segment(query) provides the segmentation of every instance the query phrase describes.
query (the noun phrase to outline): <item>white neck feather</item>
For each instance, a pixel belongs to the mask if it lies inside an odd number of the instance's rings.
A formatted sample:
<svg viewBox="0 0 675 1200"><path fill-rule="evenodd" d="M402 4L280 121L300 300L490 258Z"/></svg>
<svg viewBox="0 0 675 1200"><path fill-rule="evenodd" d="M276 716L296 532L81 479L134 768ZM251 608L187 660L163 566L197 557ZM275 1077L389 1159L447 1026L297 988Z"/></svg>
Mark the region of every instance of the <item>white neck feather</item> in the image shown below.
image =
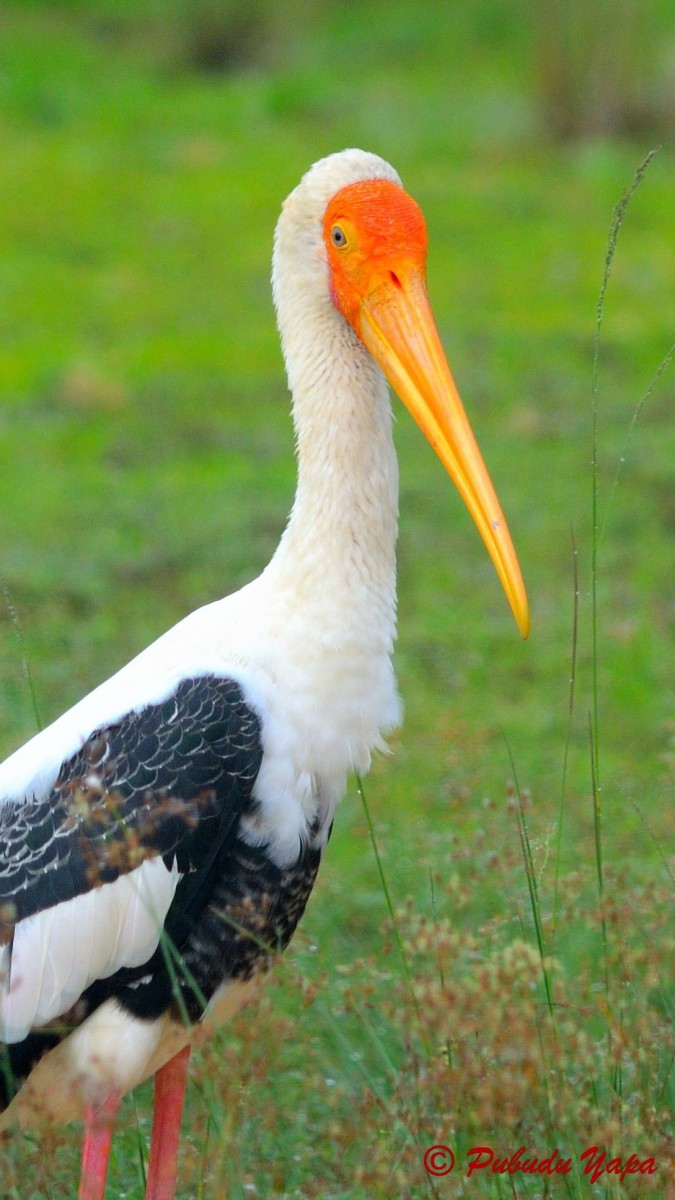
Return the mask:
<svg viewBox="0 0 675 1200"><path fill-rule="evenodd" d="M395 601L395 549L397 530L398 474L391 433L391 411L386 383L377 368L354 379L349 369L338 364L319 385L295 393L293 409L298 451L298 483L293 509L272 565L276 576L290 585L296 595L311 595L337 599L355 627L360 627L369 610L390 644L393 638Z"/></svg>
<svg viewBox="0 0 675 1200"><path fill-rule="evenodd" d="M309 173L285 203L276 231L272 282L278 321L291 391L298 452L298 485L290 521L269 569L278 584L311 603L340 609L344 635L350 640L363 640L390 654L395 634L395 553L398 501L398 472L391 431L392 415L387 385L379 368L331 300L321 221L328 200L343 183L373 174L373 156L355 152L352 162L339 156L339 177L334 177L333 159L326 159ZM380 172L395 175L390 167L382 163Z"/></svg>

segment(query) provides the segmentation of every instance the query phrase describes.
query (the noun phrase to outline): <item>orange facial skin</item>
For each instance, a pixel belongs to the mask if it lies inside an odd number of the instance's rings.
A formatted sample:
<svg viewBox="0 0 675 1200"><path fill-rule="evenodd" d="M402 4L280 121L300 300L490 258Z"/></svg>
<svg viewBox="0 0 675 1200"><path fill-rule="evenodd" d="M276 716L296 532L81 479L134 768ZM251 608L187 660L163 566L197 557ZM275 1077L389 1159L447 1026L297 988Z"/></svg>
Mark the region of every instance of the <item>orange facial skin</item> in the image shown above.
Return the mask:
<svg viewBox="0 0 675 1200"><path fill-rule="evenodd" d="M387 180L369 180L344 187L328 202L322 229L328 257L331 293L334 303L379 364L390 383L410 411L452 477L479 530L498 573L522 636L527 638L530 626L528 604L521 573L505 520L447 364L428 299L426 284L426 227L420 208L398 184Z"/></svg>
<svg viewBox="0 0 675 1200"><path fill-rule="evenodd" d="M423 215L419 207L400 186L388 180L373 180L350 185L340 190L329 203L324 218L324 235L328 251L334 302L359 335L360 310L362 302L376 289L379 283L396 285L397 271L406 267L426 274L427 233ZM347 244L339 249L333 244L332 231L336 226L344 232Z"/></svg>

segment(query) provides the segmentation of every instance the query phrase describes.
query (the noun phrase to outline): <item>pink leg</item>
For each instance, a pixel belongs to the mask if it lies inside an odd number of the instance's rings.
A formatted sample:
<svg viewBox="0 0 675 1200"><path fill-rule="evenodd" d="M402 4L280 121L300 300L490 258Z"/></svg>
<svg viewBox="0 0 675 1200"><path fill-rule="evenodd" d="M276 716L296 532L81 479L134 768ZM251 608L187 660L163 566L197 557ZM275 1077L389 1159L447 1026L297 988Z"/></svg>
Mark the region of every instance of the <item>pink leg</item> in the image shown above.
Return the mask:
<svg viewBox="0 0 675 1200"><path fill-rule="evenodd" d="M83 1145L81 1177L78 1200L103 1200L115 1117L119 1106L120 1094L115 1092L110 1095L103 1104L97 1106L89 1105L85 1113L85 1125Z"/></svg>
<svg viewBox="0 0 675 1200"><path fill-rule="evenodd" d="M189 1044L156 1072L155 1081L154 1110L146 1196L146 1200L175 1200L177 1163L182 1113L187 1079L190 1048Z"/></svg>

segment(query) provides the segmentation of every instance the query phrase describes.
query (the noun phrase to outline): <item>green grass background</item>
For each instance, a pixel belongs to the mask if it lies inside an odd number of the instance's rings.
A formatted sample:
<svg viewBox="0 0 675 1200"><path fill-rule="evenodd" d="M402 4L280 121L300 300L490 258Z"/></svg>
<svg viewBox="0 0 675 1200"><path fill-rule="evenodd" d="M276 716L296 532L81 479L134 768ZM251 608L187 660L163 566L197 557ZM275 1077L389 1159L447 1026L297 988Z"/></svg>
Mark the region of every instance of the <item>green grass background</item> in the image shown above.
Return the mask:
<svg viewBox="0 0 675 1200"><path fill-rule="evenodd" d="M551 885L567 728L574 597L573 541L578 548L578 663L560 854L564 871L595 864L588 722L592 702L590 618L592 399L596 310L612 211L647 151L664 142L627 210L608 288L598 363L599 613L599 750L604 857L620 883L659 879L673 808L673 372L663 372L632 429L633 417L672 341L675 324L675 159L667 97L674 42L668 4L649 4L590 5L591 27L558 29L553 5L543 3L536 19L522 5L486 0L471 5L347 2L233 5L79 0L52 4L25 1L0 8L0 573L20 618L42 721L48 722L190 609L238 587L260 570L274 550L292 500L295 474L288 402L269 289L271 235L281 202L313 160L349 144L390 158L428 217L430 293L448 356L512 530L532 604L532 638L521 643L478 535L425 441L399 406L396 438L401 467L398 676L407 714L391 759L376 761L366 788L392 896L431 912L430 868L443 880L476 837L498 850L518 840L506 795L511 772L505 738L532 803L527 817L543 886ZM315 945L324 970L378 947L386 907L358 795L349 788L296 955ZM8 753L37 728L14 623L0 613L0 749ZM511 895L487 868L462 919L472 927L526 904L526 873ZM568 103L571 128L562 140L546 115ZM74 1144L66 1142L64 1179L77 1173ZM113 1167L123 1177L129 1148Z"/></svg>

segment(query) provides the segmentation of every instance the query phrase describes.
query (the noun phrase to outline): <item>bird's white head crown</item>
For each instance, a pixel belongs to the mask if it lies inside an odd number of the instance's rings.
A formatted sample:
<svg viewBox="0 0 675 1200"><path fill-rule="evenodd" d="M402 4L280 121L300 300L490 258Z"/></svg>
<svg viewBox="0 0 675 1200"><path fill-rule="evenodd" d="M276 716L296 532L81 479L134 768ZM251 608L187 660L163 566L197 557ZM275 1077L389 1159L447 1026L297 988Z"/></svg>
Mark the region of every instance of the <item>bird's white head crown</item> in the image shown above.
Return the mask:
<svg viewBox="0 0 675 1200"><path fill-rule="evenodd" d="M320 220L331 197L342 188L355 183L375 179L386 179L401 185L400 176L387 161L372 153L355 148L350 148L330 155L318 161L306 172L297 188L291 194L287 203L299 197L306 203L316 208L317 214Z"/></svg>
<svg viewBox="0 0 675 1200"><path fill-rule="evenodd" d="M354 183L374 179L385 179L400 184L400 177L388 162L377 155L354 148L350 148L330 155L316 162L307 172L285 201L275 231L272 279L275 302L277 308L286 281L296 288L301 278L303 287L312 290L321 287L324 292L327 264L322 228L323 217L329 201L340 189ZM317 269L318 264L323 264L325 270Z"/></svg>

